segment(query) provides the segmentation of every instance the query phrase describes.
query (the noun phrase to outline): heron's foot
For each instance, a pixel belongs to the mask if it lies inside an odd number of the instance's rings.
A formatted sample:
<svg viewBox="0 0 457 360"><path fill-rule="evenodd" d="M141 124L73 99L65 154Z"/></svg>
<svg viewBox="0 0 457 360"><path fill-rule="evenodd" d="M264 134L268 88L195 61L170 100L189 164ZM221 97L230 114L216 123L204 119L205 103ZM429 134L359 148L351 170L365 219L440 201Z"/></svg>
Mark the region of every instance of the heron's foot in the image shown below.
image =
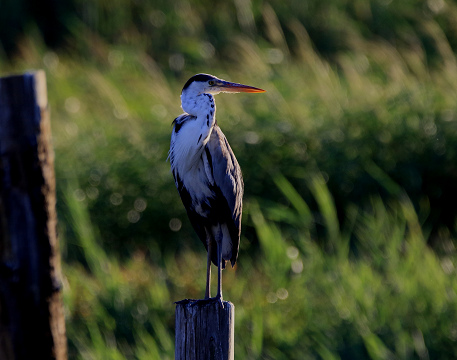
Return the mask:
<svg viewBox="0 0 457 360"><path fill-rule="evenodd" d="M195 299L185 299L174 303L178 304L189 303L195 304L198 303L200 304L216 302L218 299L215 297L211 297L213 298Z"/></svg>
<svg viewBox="0 0 457 360"><path fill-rule="evenodd" d="M219 294L214 298L216 302L217 300L220 305L222 309L223 307L224 309L223 297L222 299L222 294Z"/></svg>
<svg viewBox="0 0 457 360"><path fill-rule="evenodd" d="M175 304L184 304L197 305L195 304L203 305L207 304L216 303L216 301L223 310L224 308L224 302L221 296L217 296L215 297L204 299L186 299L179 301L175 302Z"/></svg>
<svg viewBox="0 0 457 360"><path fill-rule="evenodd" d="M214 297L206 298L204 299L192 300L192 303L197 304L195 303L202 304L206 304L218 302L222 309L223 308L224 308L223 300L221 296L216 296Z"/></svg>

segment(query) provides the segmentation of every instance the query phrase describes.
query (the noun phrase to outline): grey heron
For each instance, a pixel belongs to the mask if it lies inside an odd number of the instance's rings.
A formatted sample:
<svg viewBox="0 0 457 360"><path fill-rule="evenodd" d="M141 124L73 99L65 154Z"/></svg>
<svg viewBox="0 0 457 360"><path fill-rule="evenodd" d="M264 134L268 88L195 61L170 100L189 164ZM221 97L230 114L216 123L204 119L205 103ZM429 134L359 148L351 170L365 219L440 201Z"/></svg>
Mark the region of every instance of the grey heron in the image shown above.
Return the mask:
<svg viewBox="0 0 457 360"><path fill-rule="evenodd" d="M192 226L207 250L207 267L205 299L210 299L211 261L218 267L218 283L216 299L222 299L222 270L229 259L233 268L238 256L241 229L242 201L244 187L241 170L234 154L225 136L217 124L216 117L216 104L213 96L222 92L229 93L247 92L258 93L266 91L254 87L226 81L208 74L197 74L190 78L183 87L181 95L181 106L185 113L174 119L169 154L169 159L175 183Z"/></svg>

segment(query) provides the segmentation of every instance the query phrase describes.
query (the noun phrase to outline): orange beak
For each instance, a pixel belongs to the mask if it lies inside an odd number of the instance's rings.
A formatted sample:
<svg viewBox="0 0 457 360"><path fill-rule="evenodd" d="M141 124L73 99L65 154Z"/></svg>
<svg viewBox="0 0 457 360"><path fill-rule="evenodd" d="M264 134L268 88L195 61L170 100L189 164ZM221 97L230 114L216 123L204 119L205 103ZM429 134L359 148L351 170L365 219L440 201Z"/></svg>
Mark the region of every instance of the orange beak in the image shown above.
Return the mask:
<svg viewBox="0 0 457 360"><path fill-rule="evenodd" d="M258 88L250 86L237 83L234 83L221 80L216 86L220 87L222 92L226 92L237 93L241 92L252 93L260 93L265 92L265 90Z"/></svg>

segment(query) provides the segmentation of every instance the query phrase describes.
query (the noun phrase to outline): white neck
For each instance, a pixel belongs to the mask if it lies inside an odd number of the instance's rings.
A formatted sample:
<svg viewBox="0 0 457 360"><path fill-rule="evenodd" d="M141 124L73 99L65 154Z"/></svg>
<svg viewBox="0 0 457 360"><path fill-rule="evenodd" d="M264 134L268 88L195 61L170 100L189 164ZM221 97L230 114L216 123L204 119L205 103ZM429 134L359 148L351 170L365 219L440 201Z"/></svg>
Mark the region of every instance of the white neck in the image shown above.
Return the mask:
<svg viewBox="0 0 457 360"><path fill-rule="evenodd" d="M175 161L171 161L172 168L176 168L180 174L187 171L195 165L200 157L205 145L209 140L211 134L216 121L215 115L216 109L214 98L211 94L203 93L193 96L189 96L184 94L181 95L182 106L183 110L194 118L185 121L178 133L173 130L170 149L173 153L172 157Z"/></svg>
<svg viewBox="0 0 457 360"><path fill-rule="evenodd" d="M211 111L214 113L211 116L215 118L216 107L213 95L206 93L202 93L194 95L184 91L181 95L181 106L184 111L189 114L198 117L201 115L205 115ZM210 106L213 105L213 107Z"/></svg>

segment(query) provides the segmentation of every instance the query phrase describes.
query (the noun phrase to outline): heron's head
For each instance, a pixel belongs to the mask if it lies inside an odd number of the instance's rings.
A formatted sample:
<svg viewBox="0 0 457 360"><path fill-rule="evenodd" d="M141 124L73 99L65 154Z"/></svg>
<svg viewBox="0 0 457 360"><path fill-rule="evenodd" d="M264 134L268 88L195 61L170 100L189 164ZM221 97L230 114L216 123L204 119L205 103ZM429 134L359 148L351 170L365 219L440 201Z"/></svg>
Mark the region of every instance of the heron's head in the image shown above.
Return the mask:
<svg viewBox="0 0 457 360"><path fill-rule="evenodd" d="M266 91L258 88L237 83L229 82L218 78L212 75L206 74L197 74L192 77L187 81L182 90L182 96L187 96L192 97L204 93L215 95L221 93L221 92L232 93L246 92L251 93L265 92Z"/></svg>
<svg viewBox="0 0 457 360"><path fill-rule="evenodd" d="M197 96L204 93L214 95L224 92L229 93L237 93L241 92L256 93L264 92L266 91L258 88L237 83L229 82L208 74L197 74L190 78L183 87L181 95L181 102L183 110L193 115L199 107L198 105Z"/></svg>

